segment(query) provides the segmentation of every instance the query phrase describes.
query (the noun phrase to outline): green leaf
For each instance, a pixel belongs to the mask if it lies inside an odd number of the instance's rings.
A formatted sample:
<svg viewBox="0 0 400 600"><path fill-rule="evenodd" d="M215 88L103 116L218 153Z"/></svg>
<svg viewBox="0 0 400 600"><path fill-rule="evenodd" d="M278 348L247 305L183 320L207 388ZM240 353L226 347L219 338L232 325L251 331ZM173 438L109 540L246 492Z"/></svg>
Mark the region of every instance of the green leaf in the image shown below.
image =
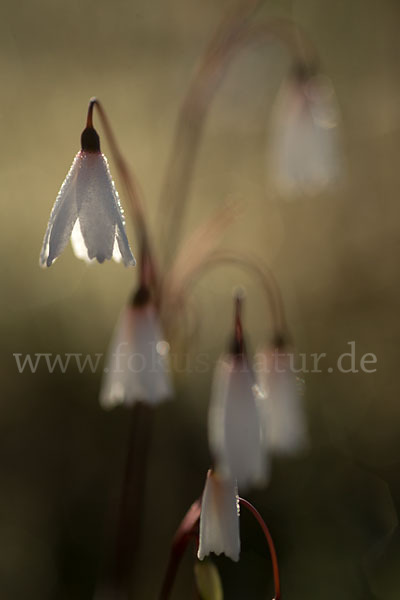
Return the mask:
<svg viewBox="0 0 400 600"><path fill-rule="evenodd" d="M210 559L202 561L197 561L194 568L196 582L198 591L202 600L223 600L223 591L222 584L217 567L216 567Z"/></svg>

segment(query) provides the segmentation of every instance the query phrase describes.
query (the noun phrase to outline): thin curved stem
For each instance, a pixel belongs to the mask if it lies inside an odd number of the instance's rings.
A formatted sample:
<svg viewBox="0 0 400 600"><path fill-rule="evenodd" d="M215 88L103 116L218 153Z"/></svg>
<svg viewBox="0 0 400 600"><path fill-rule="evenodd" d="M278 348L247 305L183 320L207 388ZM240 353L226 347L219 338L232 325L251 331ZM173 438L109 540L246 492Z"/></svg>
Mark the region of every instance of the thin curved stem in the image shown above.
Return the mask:
<svg viewBox="0 0 400 600"><path fill-rule="evenodd" d="M88 128L93 128L93 108L97 101L95 98L92 98L89 103L86 126Z"/></svg>
<svg viewBox="0 0 400 600"><path fill-rule="evenodd" d="M234 354L238 355L244 355L244 342L243 335L242 316L242 311L244 296L242 293L236 293L234 300L235 307L234 322L234 343L233 343L235 351Z"/></svg>
<svg viewBox="0 0 400 600"><path fill-rule="evenodd" d="M314 67L318 64L319 60L315 47L302 29L290 19L284 18L271 18L266 22L249 26L238 39L238 46L244 47L250 44L260 42L279 41L289 52L294 62L302 64L309 67Z"/></svg>
<svg viewBox="0 0 400 600"><path fill-rule="evenodd" d="M158 600L168 600L171 592L181 560L190 541L196 534L197 525L200 517L201 507L201 501L197 500L192 505L185 516L177 530L172 543L169 559L160 594Z"/></svg>
<svg viewBox="0 0 400 600"><path fill-rule="evenodd" d="M187 292L188 288L192 284L208 269L226 263L234 265L250 271L258 278L267 298L271 317L274 339L287 333L288 330L282 296L279 287L271 270L265 265L260 266L260 259L254 259L248 256L239 254L232 251L216 251L212 254L201 264L191 271L181 283L182 289L181 293Z"/></svg>
<svg viewBox="0 0 400 600"><path fill-rule="evenodd" d="M283 19L275 19L254 27L247 24L254 11L262 3L256 1L242 5L235 15L224 20L205 52L203 58L184 98L178 118L173 144L160 197L160 213L163 217L163 230L160 234L163 242L163 249L166 264L170 263L179 240L193 173L201 139L205 119L212 100L215 96L233 58L245 47L254 42L276 40L280 41L289 51L295 62L306 62L313 65L317 62L315 50L305 36L291 21Z"/></svg>
<svg viewBox="0 0 400 600"><path fill-rule="evenodd" d="M268 544L271 557L275 592L274 596L274 600L280 600L281 598L280 580L279 571L278 561L275 546L272 537L268 528L261 515L253 505L245 499L240 497L239 500L240 504L250 511L257 521L261 528L263 532Z"/></svg>
<svg viewBox="0 0 400 600"><path fill-rule="evenodd" d="M88 113L88 121L92 127L92 119L93 107L96 106L115 163L127 196L129 200L133 224L138 237L138 241L141 257L140 256L139 266L141 270L140 277L141 280L150 278L150 283L154 288L156 299L158 299L158 275L151 247L147 224L142 202L136 181L129 168L118 146L108 118L102 105L97 98L91 98ZM145 274L143 272L144 265L147 270Z"/></svg>
<svg viewBox="0 0 400 600"><path fill-rule="evenodd" d="M119 509L114 575L114 585L118 593L127 593L135 566L142 535L143 517L145 506L144 502L148 455L150 446L153 426L154 410L141 403L137 403L132 410L124 477Z"/></svg>
<svg viewBox="0 0 400 600"><path fill-rule="evenodd" d="M96 106L99 116L107 138L108 143L127 195L132 213L134 225L137 231L140 244L144 240L148 243L148 233L146 221L138 187L120 150L117 143L107 116L103 107L98 99L94 98L90 101L89 111L94 104Z"/></svg>

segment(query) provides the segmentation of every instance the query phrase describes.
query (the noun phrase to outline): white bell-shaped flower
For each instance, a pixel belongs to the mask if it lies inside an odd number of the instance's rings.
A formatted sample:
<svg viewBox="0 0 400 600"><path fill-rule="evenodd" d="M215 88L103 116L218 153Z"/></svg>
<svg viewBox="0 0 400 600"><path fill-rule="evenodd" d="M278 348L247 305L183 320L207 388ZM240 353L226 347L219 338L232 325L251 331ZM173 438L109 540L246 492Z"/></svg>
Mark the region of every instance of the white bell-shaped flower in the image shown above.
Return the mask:
<svg viewBox="0 0 400 600"><path fill-rule="evenodd" d="M215 458L217 469L224 477L230 477L236 479L240 489L255 485L262 485L266 483L268 471L267 452L266 443L258 405L259 400L254 376L245 356L231 354L220 359L216 367L213 383L209 413L209 441L211 450Z"/></svg>
<svg viewBox="0 0 400 600"><path fill-rule="evenodd" d="M238 561L240 552L239 507L239 499L235 483L231 480L222 478L216 473L209 470L202 498L200 521L200 528L198 557L201 561L212 552L218 555L223 553L234 561Z"/></svg>
<svg viewBox="0 0 400 600"><path fill-rule="evenodd" d="M100 404L106 408L111 408L119 404L133 405L138 400L152 405L156 405L172 397L173 393L169 362L169 344L164 338L159 319L158 312L152 302L148 300L141 304L127 306L122 312L116 327L107 358L100 394Z"/></svg>
<svg viewBox="0 0 400 600"><path fill-rule="evenodd" d="M255 358L255 370L259 388L264 397L260 402L260 408L263 415L263 425L268 445L273 452L284 454L292 454L300 452L308 446L308 437L302 395L302 384L293 371L292 360L293 356L288 353L284 348L270 348L258 352Z"/></svg>
<svg viewBox="0 0 400 600"><path fill-rule="evenodd" d="M280 191L287 194L306 193L317 193L327 186L338 180L340 173L340 162L337 126L339 121L337 105L331 82L324 76L310 73L304 68L300 68L284 84L278 96L275 109L270 148L271 156L271 176Z"/></svg>
<svg viewBox="0 0 400 600"><path fill-rule="evenodd" d="M109 170L107 159L100 151L99 137L91 125L92 103L89 108L88 125L81 136L82 150L78 152L57 196L48 224L40 257L40 265L49 267L60 255L71 237L72 246L77 257L89 261L96 259L100 263L107 259L122 260L126 266L135 264L135 260L131 251L125 230L125 221L117 192Z"/></svg>

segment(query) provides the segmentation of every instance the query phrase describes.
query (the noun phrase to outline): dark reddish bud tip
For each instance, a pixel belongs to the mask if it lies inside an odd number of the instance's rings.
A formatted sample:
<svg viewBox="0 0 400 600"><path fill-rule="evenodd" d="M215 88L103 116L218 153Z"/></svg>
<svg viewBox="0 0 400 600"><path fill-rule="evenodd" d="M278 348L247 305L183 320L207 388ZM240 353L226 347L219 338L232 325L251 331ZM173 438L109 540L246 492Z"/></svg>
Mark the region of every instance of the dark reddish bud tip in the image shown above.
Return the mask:
<svg viewBox="0 0 400 600"><path fill-rule="evenodd" d="M295 80L301 84L306 83L311 79L317 75L319 71L318 66L316 62L307 64L308 63L298 61L293 65L292 70L292 74Z"/></svg>
<svg viewBox="0 0 400 600"><path fill-rule="evenodd" d="M96 131L93 127L86 127L83 131L81 135L81 147L82 151L95 153L100 152L100 140L99 136Z"/></svg>
<svg viewBox="0 0 400 600"><path fill-rule="evenodd" d="M150 292L147 286L141 285L133 295L131 302L132 306L135 307L142 307L146 305L150 302L151 296Z"/></svg>
<svg viewBox="0 0 400 600"><path fill-rule="evenodd" d="M279 332L274 335L274 336L272 340L272 344L274 348L279 350L283 350L287 344L287 339L284 333Z"/></svg>
<svg viewBox="0 0 400 600"><path fill-rule="evenodd" d="M245 349L242 324L241 315L242 306L244 297L244 293L240 291L236 293L234 300L235 302L234 332L233 338L232 340L230 350L231 354L236 355L242 355L245 353Z"/></svg>
<svg viewBox="0 0 400 600"><path fill-rule="evenodd" d="M95 153L100 152L100 140L98 135L96 131L93 126L93 109L95 104L97 104L97 99L93 97L90 101L88 109L86 127L81 135L81 147L82 151Z"/></svg>

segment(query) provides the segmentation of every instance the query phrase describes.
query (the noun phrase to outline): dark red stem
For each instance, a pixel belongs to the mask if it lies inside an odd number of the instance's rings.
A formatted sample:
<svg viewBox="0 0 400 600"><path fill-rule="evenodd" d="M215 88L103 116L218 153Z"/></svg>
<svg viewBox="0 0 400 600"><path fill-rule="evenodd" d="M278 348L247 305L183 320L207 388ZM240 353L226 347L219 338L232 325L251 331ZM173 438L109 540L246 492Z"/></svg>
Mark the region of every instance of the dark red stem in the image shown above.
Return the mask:
<svg viewBox="0 0 400 600"><path fill-rule="evenodd" d="M201 507L201 503L198 499L189 509L177 530L172 543L169 559L160 594L158 600L168 600L173 586L180 563L186 549L191 539L197 536L198 522L200 517Z"/></svg>
<svg viewBox="0 0 400 600"><path fill-rule="evenodd" d="M274 585L275 591L274 600L281 600L280 582L278 561L275 546L272 537L268 528L261 515L257 510L251 503L244 499L240 497L239 500L240 504L250 511L257 521L261 528L263 532L268 544L271 557L273 571Z"/></svg>
<svg viewBox="0 0 400 600"><path fill-rule="evenodd" d="M116 545L116 557L114 575L114 586L118 594L127 594L129 589L141 539L143 518L145 490L148 451L151 437L153 416L153 409L141 403L136 403L132 410L131 421L128 444L128 448L123 485L119 510L119 518Z"/></svg>
<svg viewBox="0 0 400 600"><path fill-rule="evenodd" d="M92 104L96 106L102 125L122 182L129 200L133 218L134 227L136 228L140 244L144 239L148 243L149 236L141 199L137 183L134 179L124 158L118 146L108 118L102 105L98 99L94 98L90 101L89 110L93 109Z"/></svg>
<svg viewBox="0 0 400 600"><path fill-rule="evenodd" d="M242 356L245 352L243 332L241 314L243 302L243 293L237 293L234 299L235 303L234 328L234 334L232 348L232 354Z"/></svg>
<svg viewBox="0 0 400 600"><path fill-rule="evenodd" d="M93 128L93 110L94 106L97 102L98 101L94 98L91 98L88 109L87 120L86 127L89 128Z"/></svg>
<svg viewBox="0 0 400 600"><path fill-rule="evenodd" d="M126 194L129 200L132 216L133 224L137 234L141 254L140 269L140 279L142 284L144 278L151 279L151 284L154 290L157 299L159 295L158 275L149 236L146 218L144 212L143 205L138 185L125 160L118 146L108 118L102 105L97 98L92 98L89 105L87 127L92 127L92 117L94 105L96 106L110 149Z"/></svg>

